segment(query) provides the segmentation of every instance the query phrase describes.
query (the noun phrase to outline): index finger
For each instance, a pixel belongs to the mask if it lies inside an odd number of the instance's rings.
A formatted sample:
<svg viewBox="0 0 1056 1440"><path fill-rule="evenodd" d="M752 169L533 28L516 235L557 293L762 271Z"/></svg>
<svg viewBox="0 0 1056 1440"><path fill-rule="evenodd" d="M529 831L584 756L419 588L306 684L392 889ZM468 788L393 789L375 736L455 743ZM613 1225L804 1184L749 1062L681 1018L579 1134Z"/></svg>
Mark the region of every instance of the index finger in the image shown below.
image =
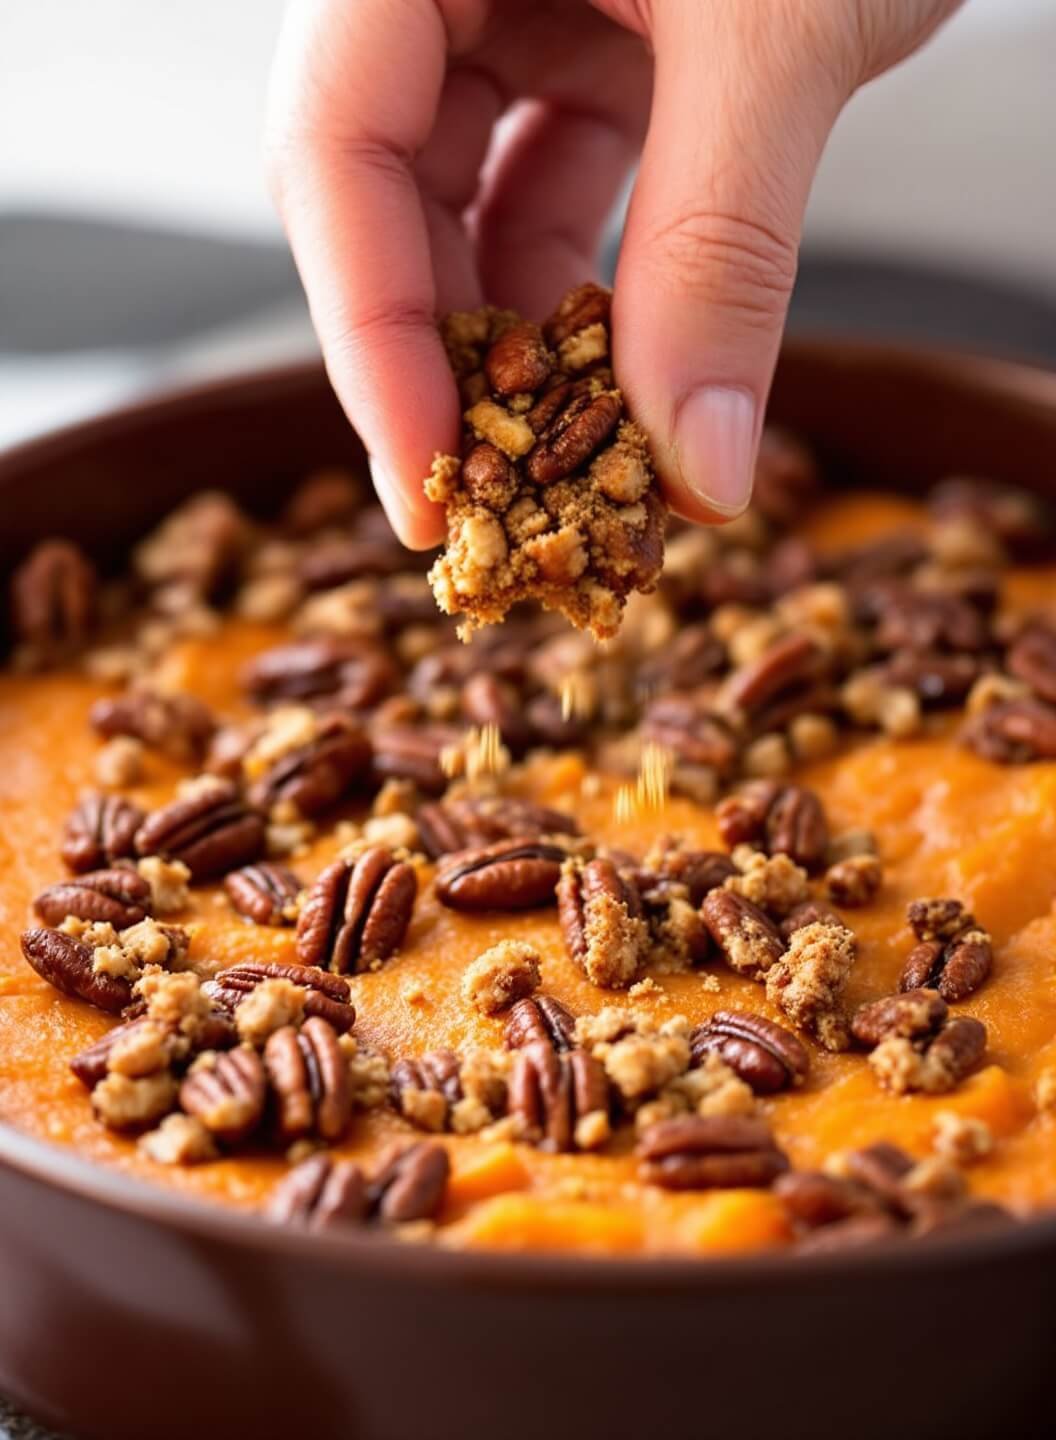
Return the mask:
<svg viewBox="0 0 1056 1440"><path fill-rule="evenodd" d="M445 72L446 35L439 7L430 0L348 4L346 0L294 0L285 17L274 68L269 106L269 170L331 380L348 417L366 445L378 493L401 540L415 548L435 544L443 531L439 509L425 498L423 484L435 450L455 450L459 433L459 400L435 322L436 296L427 226L410 163L431 132Z"/></svg>

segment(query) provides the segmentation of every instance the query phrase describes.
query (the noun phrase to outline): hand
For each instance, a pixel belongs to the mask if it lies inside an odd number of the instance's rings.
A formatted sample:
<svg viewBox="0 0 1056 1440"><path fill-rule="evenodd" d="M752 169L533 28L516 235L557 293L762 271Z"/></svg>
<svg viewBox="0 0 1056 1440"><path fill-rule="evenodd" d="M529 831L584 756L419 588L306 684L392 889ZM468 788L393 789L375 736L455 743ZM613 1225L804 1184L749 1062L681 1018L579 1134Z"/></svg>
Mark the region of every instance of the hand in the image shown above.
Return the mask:
<svg viewBox="0 0 1056 1440"><path fill-rule="evenodd" d="M635 416L651 431L667 500L689 519L710 520L736 515L749 500L756 445L793 281L805 203L823 145L842 107L855 89L911 52L957 7L959 0L569 0L293 0L285 21L273 77L269 130L270 172L336 392L367 447L376 488L400 537L415 547L437 542L443 524L421 488L434 452L459 445L459 403L434 323L437 313L493 301L540 319L566 288L592 276L600 229L633 162L642 153L615 280L614 368Z"/></svg>

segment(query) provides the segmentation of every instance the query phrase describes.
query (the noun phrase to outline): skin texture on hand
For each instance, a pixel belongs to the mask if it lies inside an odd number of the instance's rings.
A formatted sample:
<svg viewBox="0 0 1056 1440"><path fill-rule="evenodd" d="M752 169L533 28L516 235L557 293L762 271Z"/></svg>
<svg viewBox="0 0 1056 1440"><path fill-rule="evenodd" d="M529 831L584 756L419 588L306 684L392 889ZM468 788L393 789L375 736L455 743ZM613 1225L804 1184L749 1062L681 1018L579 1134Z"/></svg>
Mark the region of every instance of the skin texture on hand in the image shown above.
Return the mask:
<svg viewBox="0 0 1056 1440"><path fill-rule="evenodd" d="M540 319L568 287L593 276L601 228L635 160L641 155L617 271L613 319L615 372L634 414L650 431L667 500L687 518L708 521L737 515L748 501L756 446L794 277L805 204L827 136L851 93L921 45L961 0L481 0L291 0L271 80L268 167L335 390L369 452L376 488L400 537L413 547L435 544L443 521L421 488L434 452L458 450L460 403L434 323L438 314L494 301Z"/></svg>

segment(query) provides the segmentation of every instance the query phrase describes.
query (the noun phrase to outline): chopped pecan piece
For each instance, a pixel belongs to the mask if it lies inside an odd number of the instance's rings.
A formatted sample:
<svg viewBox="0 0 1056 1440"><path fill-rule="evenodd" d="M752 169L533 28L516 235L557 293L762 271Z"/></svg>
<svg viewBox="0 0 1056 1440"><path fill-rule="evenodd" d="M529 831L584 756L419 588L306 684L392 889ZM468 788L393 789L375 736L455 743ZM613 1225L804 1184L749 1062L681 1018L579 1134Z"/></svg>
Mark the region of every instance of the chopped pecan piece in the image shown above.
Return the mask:
<svg viewBox="0 0 1056 1440"><path fill-rule="evenodd" d="M1056 759L1056 708L1040 699L1025 698L994 702L969 719L962 732L965 743L985 759L998 763L1009 764Z"/></svg>
<svg viewBox="0 0 1056 1440"><path fill-rule="evenodd" d="M1035 622L1024 627L1006 654L1006 665L1009 673L1026 683L1040 699L1056 704L1056 631L1042 622Z"/></svg>
<svg viewBox="0 0 1056 1440"><path fill-rule="evenodd" d="M755 1012L735 1011L716 1011L710 1020L694 1030L690 1038L693 1063L699 1065L707 1053L713 1052L758 1094L769 1094L802 1084L809 1070L808 1053L795 1035Z"/></svg>
<svg viewBox="0 0 1056 1440"><path fill-rule="evenodd" d="M258 704L327 699L338 705L352 709L370 708L395 689L399 679L398 669L386 651L360 639L321 637L276 647L257 655L243 671L243 685Z"/></svg>
<svg viewBox="0 0 1056 1440"><path fill-rule="evenodd" d="M356 781L368 773L372 757L371 745L364 731L347 717L334 714L324 717L314 728L312 738L281 755L249 789L249 800L255 808L268 813L279 805L293 806L300 816L313 817L330 808L345 796Z"/></svg>
<svg viewBox="0 0 1056 1440"><path fill-rule="evenodd" d="M716 813L722 839L732 847L745 842L762 844L769 854L784 853L808 870L815 870L823 863L829 839L828 827L821 801L813 791L798 785L785 785L769 780L760 780L746 785L720 803Z"/></svg>
<svg viewBox="0 0 1056 1440"><path fill-rule="evenodd" d="M594 1146L583 1146L584 1138L601 1144L608 1135L607 1123L611 1101L609 1084L603 1065L582 1048L558 1053L548 1042L533 1042L516 1050L509 1085L509 1113L519 1119L524 1136L536 1138L539 1148L558 1152ZM583 1124L592 1115L603 1115L606 1125Z"/></svg>
<svg viewBox="0 0 1056 1440"><path fill-rule="evenodd" d="M297 923L297 951L300 961L342 974L367 970L385 960L400 947L409 925L417 891L417 875L412 865L397 860L387 848L373 845L352 862L340 858L324 869L307 892Z"/></svg>
<svg viewBox="0 0 1056 1440"><path fill-rule="evenodd" d="M459 1057L451 1051L440 1049L414 1059L403 1058L392 1067L390 1088L395 1107L409 1120L421 1128L440 1131L447 1127L452 1107L463 1099Z"/></svg>
<svg viewBox="0 0 1056 1440"><path fill-rule="evenodd" d="M682 1116L659 1122L643 1131L636 1148L642 1180L672 1190L719 1188L768 1187L788 1166L787 1158L777 1146L765 1121L750 1116Z"/></svg>
<svg viewBox="0 0 1056 1440"><path fill-rule="evenodd" d="M43 662L55 661L71 654L83 643L94 622L97 584L95 571L79 547L65 540L54 539L40 542L14 573L11 582L11 616L13 629L19 641L32 649Z"/></svg>
<svg viewBox="0 0 1056 1440"><path fill-rule="evenodd" d="M787 942L797 930L813 924L823 924L842 927L844 923L841 917L832 909L823 903L813 900L808 900L797 906L781 921L779 928L782 937Z"/></svg>
<svg viewBox="0 0 1056 1440"><path fill-rule="evenodd" d="M572 836L579 835L579 827L573 818L564 813L517 797L467 795L421 806L415 816L426 852L433 860L454 852L485 846L499 840L562 834Z"/></svg>
<svg viewBox="0 0 1056 1440"><path fill-rule="evenodd" d="M878 619L875 640L880 649L887 651L928 651L977 652L987 647L990 638L986 619L975 606L957 595L935 591L927 591L895 583L879 586L874 594Z"/></svg>
<svg viewBox="0 0 1056 1440"><path fill-rule="evenodd" d="M276 1122L281 1137L288 1142L313 1133L328 1141L335 1141L343 1135L351 1119L352 1101L348 1062L339 1044L336 1030L324 1019L313 1015L298 1029L288 1026L276 1031L268 1038L264 1051L264 1065L277 1108Z"/></svg>
<svg viewBox="0 0 1056 1440"><path fill-rule="evenodd" d="M279 926L293 924L296 919L296 904L302 888L301 882L291 870L281 865L269 862L262 862L230 872L225 878L224 887L231 902L238 913L261 925Z"/></svg>
<svg viewBox="0 0 1056 1440"><path fill-rule="evenodd" d="M399 725L386 723L375 725L371 733L374 772L382 780L391 778L412 780L423 792L439 795L446 787L449 779L443 763L444 754L461 743L464 734L456 728L437 725Z"/></svg>
<svg viewBox="0 0 1056 1440"><path fill-rule="evenodd" d="M135 834L145 817L142 809L123 797L90 791L84 795L66 821L61 848L62 858L69 868L77 872L91 871L112 865L115 861L129 857L135 852Z"/></svg>
<svg viewBox="0 0 1056 1440"><path fill-rule="evenodd" d="M302 1225L315 1231L358 1225L366 1220L369 1208L366 1180L359 1165L347 1160L334 1160L323 1151L301 1162L277 1185L268 1202L267 1217L276 1223Z"/></svg>
<svg viewBox="0 0 1056 1440"><path fill-rule="evenodd" d="M157 854L171 860L178 860L187 866L194 880L201 881L222 875L255 859L264 847L265 829L263 819L245 807L233 782L215 778L197 788L194 793L178 799L150 814L137 829L135 840L137 852L144 856Z"/></svg>
<svg viewBox="0 0 1056 1440"><path fill-rule="evenodd" d="M118 930L135 925L144 919L151 908L151 888L147 880L130 867L89 872L73 880L58 883L45 889L34 901L34 911L48 926L59 926L68 915L89 921L107 921Z"/></svg>
<svg viewBox="0 0 1056 1440"><path fill-rule="evenodd" d="M477 849L459 852L445 857L438 865L435 882L437 897L450 908L467 911L512 910L531 908L552 903L567 852L561 846L542 839L512 838Z"/></svg>
<svg viewBox="0 0 1056 1440"><path fill-rule="evenodd" d="M569 859L563 865L557 889L558 910L566 948L594 984L608 988L624 988L633 981L644 958L649 933L643 919L641 901L633 881L622 877L611 860L598 858L585 862Z"/></svg>
<svg viewBox="0 0 1056 1440"><path fill-rule="evenodd" d="M224 1052L204 1052L180 1086L179 1103L185 1112L195 1117L219 1140L230 1145L239 1144L255 1131L264 1114L267 1080L264 1065L256 1051L244 1044Z"/></svg>
<svg viewBox="0 0 1056 1440"><path fill-rule="evenodd" d="M103 737L130 736L179 760L196 760L204 754L216 727L212 714L202 702L187 694L167 694L146 689L136 689L119 696L100 699L93 704L89 714L90 725Z"/></svg>
<svg viewBox="0 0 1056 1440"><path fill-rule="evenodd" d="M751 978L761 978L778 962L785 948L783 939L774 924L762 910L744 897L726 889L716 889L707 894L701 908L702 919L732 969Z"/></svg>
<svg viewBox="0 0 1056 1440"><path fill-rule="evenodd" d="M353 1027L356 1011L350 1000L349 984L339 976L330 974L313 966L274 962L245 962L220 971L214 980L205 982L202 989L212 1003L229 1012L234 1012L245 997L267 980L286 981L305 990L304 1012L307 1016L325 1018L338 1033L345 1033Z"/></svg>
<svg viewBox="0 0 1056 1440"><path fill-rule="evenodd" d="M865 906L875 898L883 882L883 871L880 861L875 855L861 854L843 859L830 866L825 875L825 887L827 895L834 903L850 908Z"/></svg>
<svg viewBox="0 0 1056 1440"><path fill-rule="evenodd" d="M573 1048L574 1017L560 1002L548 995L538 994L516 1001L507 1015L504 1036L506 1047L513 1050L535 1043L545 1043L558 1052L564 1052Z"/></svg>
<svg viewBox="0 0 1056 1440"><path fill-rule="evenodd" d="M864 1004L856 1011L851 1024L851 1032L857 1042L871 1049L889 1036L894 1035L915 1039L933 1035L945 1024L948 1014L947 1004L936 990L917 989Z"/></svg>
<svg viewBox="0 0 1056 1440"><path fill-rule="evenodd" d="M95 969L93 948L60 930L38 928L25 931L21 937L21 948L26 959L42 978L55 988L112 1014L120 1013L132 1001L132 984L126 976L111 974Z"/></svg>

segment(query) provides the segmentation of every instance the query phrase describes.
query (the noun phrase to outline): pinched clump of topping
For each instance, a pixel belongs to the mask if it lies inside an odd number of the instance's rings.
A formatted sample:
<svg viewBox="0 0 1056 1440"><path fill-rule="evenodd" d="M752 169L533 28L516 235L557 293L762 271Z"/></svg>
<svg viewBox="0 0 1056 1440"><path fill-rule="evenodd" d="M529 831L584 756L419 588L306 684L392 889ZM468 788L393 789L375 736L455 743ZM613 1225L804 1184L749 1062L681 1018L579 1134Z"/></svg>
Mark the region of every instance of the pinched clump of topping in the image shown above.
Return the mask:
<svg viewBox="0 0 1056 1440"><path fill-rule="evenodd" d="M144 1128L153 1124L174 1107L178 1087L175 1076L168 1070L161 1070L134 1078L113 1070L92 1089L91 1100L93 1109L100 1120L109 1128L117 1130L132 1130Z"/></svg>
<svg viewBox="0 0 1056 1440"><path fill-rule="evenodd" d="M286 1026L300 1024L304 1017L308 994L304 988L285 978L272 978L264 980L247 993L235 1009L235 1023L241 1040L260 1048L272 1033Z"/></svg>
<svg viewBox="0 0 1056 1440"><path fill-rule="evenodd" d="M119 932L109 922L88 922L69 915L58 929L92 950L92 968L95 973L136 982L148 967L175 967L183 962L190 944L190 933L182 927L159 924L150 917Z"/></svg>
<svg viewBox="0 0 1056 1440"><path fill-rule="evenodd" d="M853 932L842 926L816 922L793 932L784 955L765 973L767 997L782 1010L793 1023L811 1033L828 1050L846 1049L850 1037L841 1011L842 992L856 959L856 942Z"/></svg>
<svg viewBox="0 0 1056 1440"><path fill-rule="evenodd" d="M625 1102L637 1103L657 1094L689 1068L691 1056L689 1023L680 1015L658 1025L642 1011L624 1011L607 1006L596 1017L583 1017L576 1023L575 1042L590 1051L597 1060L601 1061L610 1080Z"/></svg>
<svg viewBox="0 0 1056 1440"><path fill-rule="evenodd" d="M158 915L167 915L181 912L191 903L188 885L191 870L179 860L168 861L157 855L145 857L137 862L137 871L150 885L152 911Z"/></svg>
<svg viewBox="0 0 1056 1440"><path fill-rule="evenodd" d="M748 1115L754 1113L756 1106L754 1092L715 1052L708 1052L701 1064L679 1075L662 1087L654 1100L648 1101L635 1113L635 1127L639 1134L653 1124L682 1114L693 1113L704 1116L719 1115Z"/></svg>
<svg viewBox="0 0 1056 1440"><path fill-rule="evenodd" d="M447 507L448 546L429 574L440 609L466 616L462 631L501 620L518 600L535 599L601 638L615 634L627 595L654 587L662 564L666 510L655 483L647 439L641 428L629 420L608 366L609 293L594 284L573 290L541 329L493 309L448 317L441 327L466 404L462 457L438 456L426 481L426 495Z"/></svg>
<svg viewBox="0 0 1056 1440"><path fill-rule="evenodd" d="M736 846L731 857L741 873L725 880L724 888L742 896L777 919L782 919L810 897L806 871L782 851L769 856L745 844Z"/></svg>
<svg viewBox="0 0 1056 1440"><path fill-rule="evenodd" d="M993 1150L994 1138L991 1129L983 1120L951 1110L941 1110L933 1118L933 1144L936 1154L955 1165L969 1165L987 1156Z"/></svg>
<svg viewBox="0 0 1056 1440"><path fill-rule="evenodd" d="M540 985L539 954L535 947L525 942L504 939L484 952L468 966L463 975L461 986L462 998L471 1006L486 1015L496 1015L517 1001L533 993Z"/></svg>
<svg viewBox="0 0 1056 1440"><path fill-rule="evenodd" d="M139 1147L147 1157L159 1164L174 1166L210 1162L218 1157L218 1150L211 1134L204 1124L195 1117L177 1111L166 1116L158 1127L139 1138Z"/></svg>

